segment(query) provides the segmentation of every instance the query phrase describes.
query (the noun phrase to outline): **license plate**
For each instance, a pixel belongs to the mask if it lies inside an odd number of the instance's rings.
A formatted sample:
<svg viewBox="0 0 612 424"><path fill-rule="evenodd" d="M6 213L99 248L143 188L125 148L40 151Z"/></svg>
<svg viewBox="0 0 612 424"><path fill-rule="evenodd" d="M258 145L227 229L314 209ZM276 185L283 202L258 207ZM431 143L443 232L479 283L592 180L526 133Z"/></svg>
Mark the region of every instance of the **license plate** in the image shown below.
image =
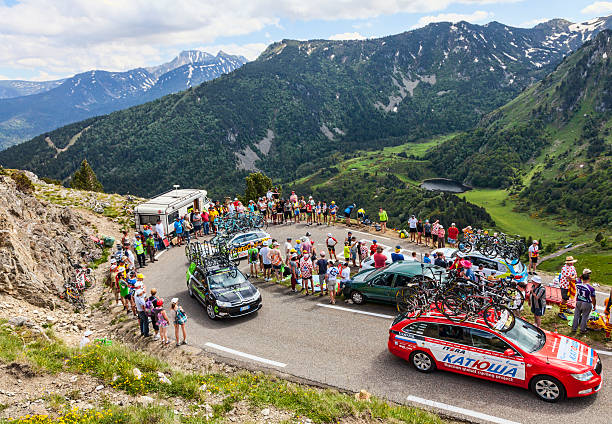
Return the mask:
<svg viewBox="0 0 612 424"><path fill-rule="evenodd" d="M251 307L248 305L246 306L244 306L240 308L240 311L244 311L249 309Z"/></svg>

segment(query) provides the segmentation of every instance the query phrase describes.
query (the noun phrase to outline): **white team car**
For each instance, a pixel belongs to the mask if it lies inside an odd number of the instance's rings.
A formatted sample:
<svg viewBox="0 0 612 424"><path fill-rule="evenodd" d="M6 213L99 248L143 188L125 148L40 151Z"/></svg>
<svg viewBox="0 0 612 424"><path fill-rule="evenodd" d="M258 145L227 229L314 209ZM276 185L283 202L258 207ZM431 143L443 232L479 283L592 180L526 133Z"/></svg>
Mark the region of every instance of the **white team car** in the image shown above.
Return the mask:
<svg viewBox="0 0 612 424"><path fill-rule="evenodd" d="M254 230L243 233L238 233L235 235L228 241L227 246L233 251L237 252L237 258L239 259L246 258L248 254L248 250L252 247L261 247L264 241L271 238L270 234L260 230Z"/></svg>

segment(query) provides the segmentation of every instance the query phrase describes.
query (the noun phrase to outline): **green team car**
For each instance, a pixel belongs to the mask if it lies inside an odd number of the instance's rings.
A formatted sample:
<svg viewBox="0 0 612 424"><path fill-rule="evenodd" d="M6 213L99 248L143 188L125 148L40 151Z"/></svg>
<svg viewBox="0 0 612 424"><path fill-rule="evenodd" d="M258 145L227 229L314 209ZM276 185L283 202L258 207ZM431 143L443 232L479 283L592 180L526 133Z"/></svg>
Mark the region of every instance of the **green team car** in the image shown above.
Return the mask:
<svg viewBox="0 0 612 424"><path fill-rule="evenodd" d="M235 267L212 266L205 269L192 262L186 274L187 286L190 296L195 298L205 307L207 316L211 319L239 317L257 312L262 307L260 291L250 283L244 275Z"/></svg>
<svg viewBox="0 0 612 424"><path fill-rule="evenodd" d="M422 264L418 262L400 261L379 269L367 269L360 272L354 276L352 280L345 284L343 289L343 293L346 299L350 299L356 304L362 304L369 301L388 303L395 304L397 292L411 283L414 283L424 278L428 279L439 278L439 274L445 270L432 264Z"/></svg>

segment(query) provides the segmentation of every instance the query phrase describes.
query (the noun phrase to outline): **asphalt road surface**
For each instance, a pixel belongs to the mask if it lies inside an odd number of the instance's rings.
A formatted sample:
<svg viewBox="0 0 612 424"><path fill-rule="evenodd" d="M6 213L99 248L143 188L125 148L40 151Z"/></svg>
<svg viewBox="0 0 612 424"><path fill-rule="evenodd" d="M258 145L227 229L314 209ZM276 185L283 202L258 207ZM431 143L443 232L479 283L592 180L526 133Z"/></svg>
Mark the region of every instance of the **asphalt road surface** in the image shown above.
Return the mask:
<svg viewBox="0 0 612 424"><path fill-rule="evenodd" d="M362 389L393 401L439 411L448 415L477 422L514 423L563 423L586 422L593 424L612 422L612 384L605 378L600 392L595 396L550 404L540 401L529 391L447 372L419 373L406 362L390 354L387 349L388 328L396 310L391 306L371 304L359 306L338 302L336 309L329 304L327 298L291 294L287 288L271 283L255 282L262 294L263 308L256 314L231 320L210 321L200 303L187 294L185 275L187 264L183 248L173 248L161 255L158 262L145 267L147 287L157 287L159 294L167 300L177 296L189 317L187 327L190 344L233 360L276 369L288 374L356 392ZM315 248L324 248L326 233L331 231L340 242L346 237L347 230L340 227L306 227L302 224L270 227L267 231L282 244L287 237L297 238L310 231L316 243ZM376 234L356 233L357 238L373 239L390 247L399 244L411 251L417 250L404 241ZM612 365L612 356L601 354L604 377ZM169 332L173 338L173 328Z"/></svg>

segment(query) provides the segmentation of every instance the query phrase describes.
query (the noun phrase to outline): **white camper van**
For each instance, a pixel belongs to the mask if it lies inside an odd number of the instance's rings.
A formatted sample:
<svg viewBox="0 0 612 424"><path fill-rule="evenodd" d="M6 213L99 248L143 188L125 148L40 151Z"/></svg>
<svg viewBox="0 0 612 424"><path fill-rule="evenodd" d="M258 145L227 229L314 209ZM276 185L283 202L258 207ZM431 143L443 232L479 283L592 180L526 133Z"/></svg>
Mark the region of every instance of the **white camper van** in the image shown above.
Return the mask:
<svg viewBox="0 0 612 424"><path fill-rule="evenodd" d="M207 197L207 191L195 189L179 189L177 188L136 206L134 210L136 228L139 232L145 224L149 224L154 227L158 219L160 219L166 235L174 231L173 223L176 217L188 214L188 210L194 208L201 212L204 208L208 208L212 203Z"/></svg>

